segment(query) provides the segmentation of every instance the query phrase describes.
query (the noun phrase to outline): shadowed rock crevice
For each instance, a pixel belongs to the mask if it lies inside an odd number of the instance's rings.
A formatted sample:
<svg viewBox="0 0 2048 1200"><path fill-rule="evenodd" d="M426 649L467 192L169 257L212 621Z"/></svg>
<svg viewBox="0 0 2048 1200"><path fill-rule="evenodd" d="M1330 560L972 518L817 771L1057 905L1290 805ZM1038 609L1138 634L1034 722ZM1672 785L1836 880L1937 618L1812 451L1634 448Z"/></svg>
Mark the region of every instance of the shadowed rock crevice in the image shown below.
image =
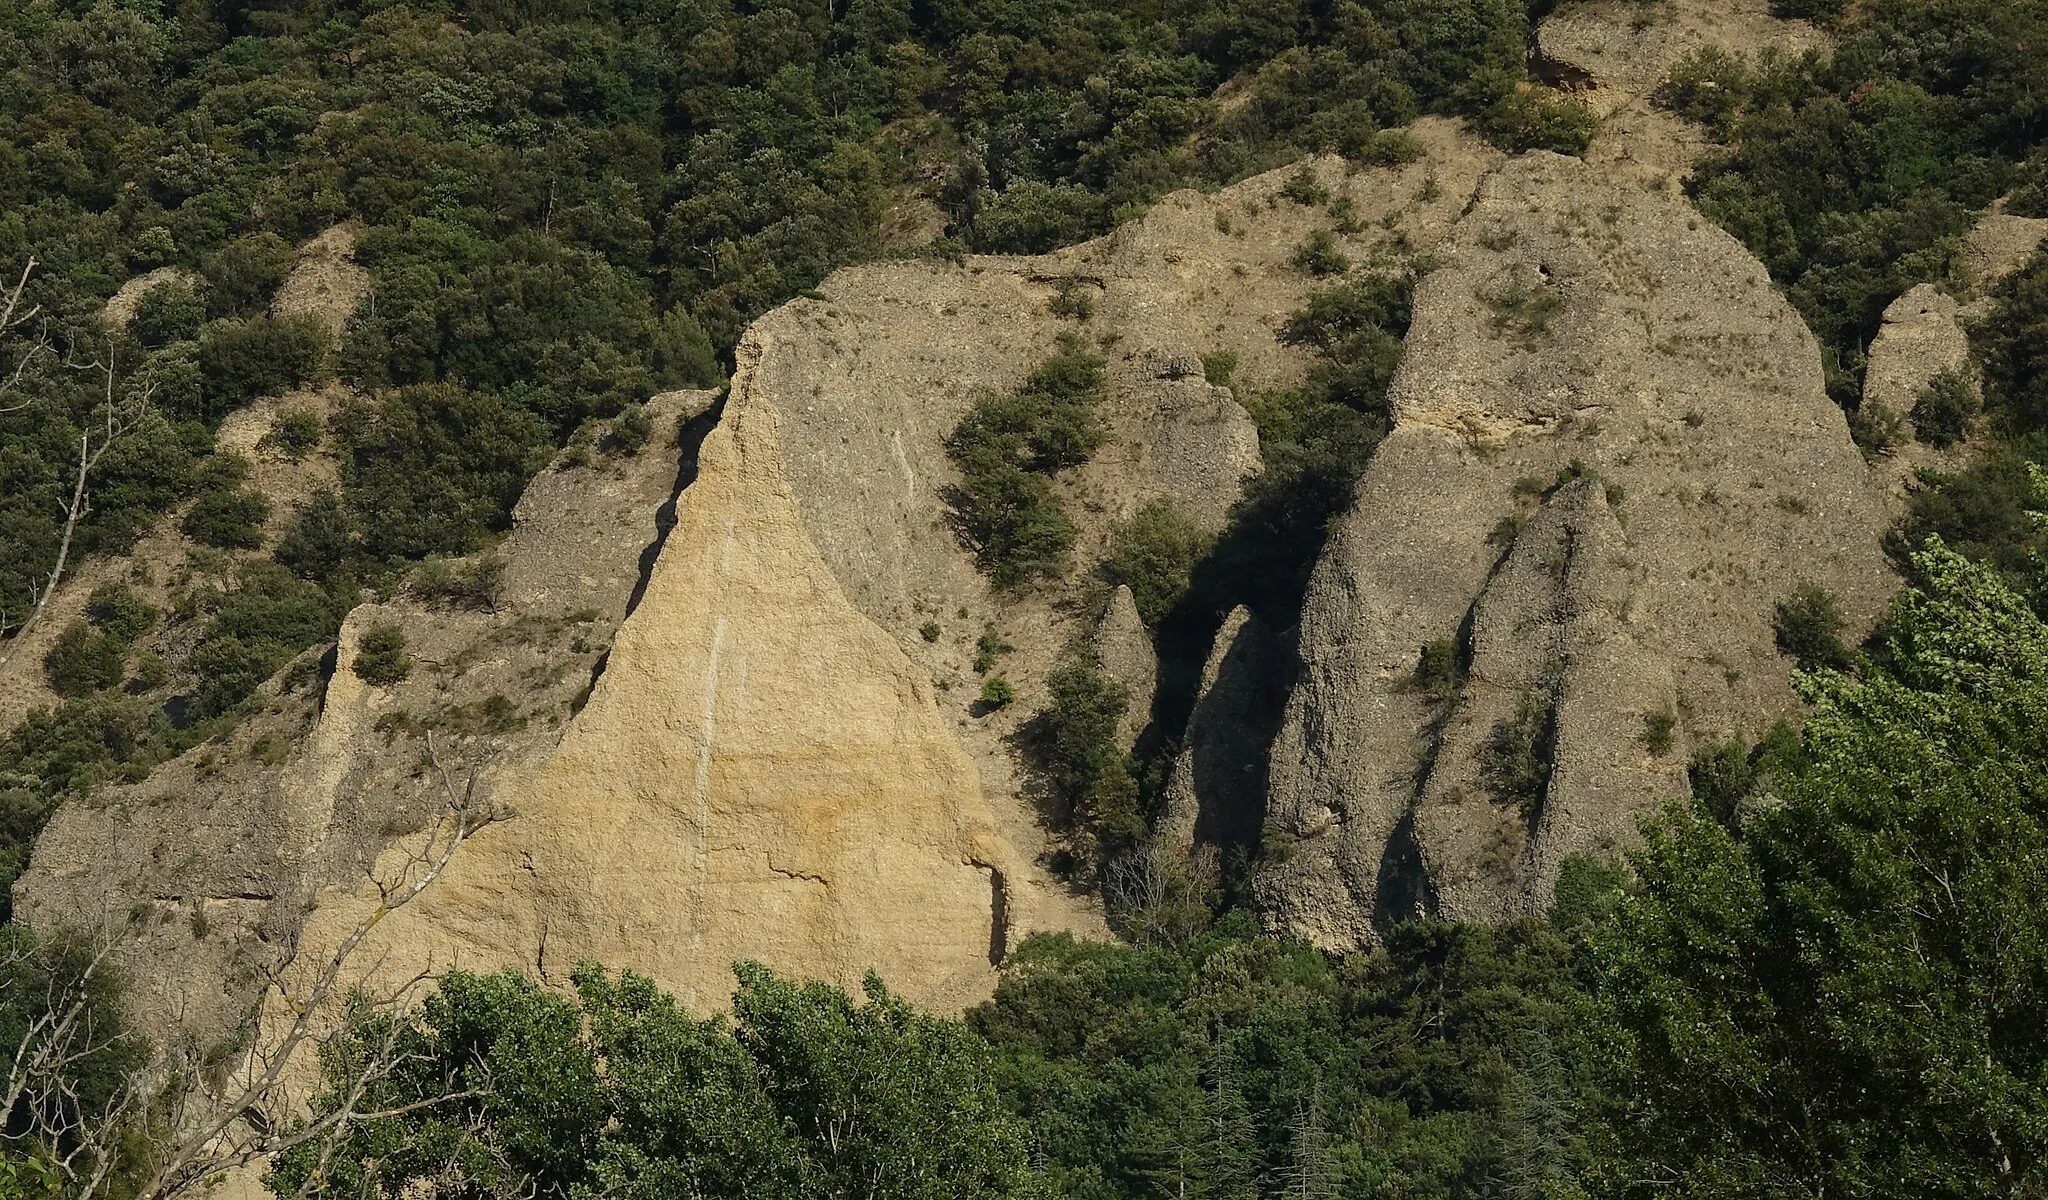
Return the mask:
<svg viewBox="0 0 2048 1200"><path fill-rule="evenodd" d="M676 522L676 506L682 495L697 478L699 453L705 439L721 420L729 393L722 389L715 393L694 393L701 398L688 403L679 413L675 441L678 453L678 468L669 500L656 512L654 537L640 555L638 578L628 599L625 612L629 617L644 595L656 561Z"/></svg>

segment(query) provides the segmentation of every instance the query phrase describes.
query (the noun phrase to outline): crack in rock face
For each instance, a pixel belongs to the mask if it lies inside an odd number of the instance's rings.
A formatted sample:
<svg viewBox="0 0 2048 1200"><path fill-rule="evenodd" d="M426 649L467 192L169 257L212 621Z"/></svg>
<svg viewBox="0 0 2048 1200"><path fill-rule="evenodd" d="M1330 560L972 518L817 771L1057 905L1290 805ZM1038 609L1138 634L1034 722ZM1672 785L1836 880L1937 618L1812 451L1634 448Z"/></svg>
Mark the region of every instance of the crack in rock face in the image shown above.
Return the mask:
<svg viewBox="0 0 2048 1200"><path fill-rule="evenodd" d="M1334 530L1312 581L1300 631L1300 669L1270 761L1273 849L1256 885L1274 924L1339 950L1372 943L1376 924L1423 912L1487 921L1543 911L1567 856L1617 852L1660 797L1682 795L1690 749L1764 726L1797 707L1770 626L1772 606L1803 579L1830 587L1857 622L1873 621L1895 584L1880 548L1886 508L1836 406L1827 399L1813 338L1743 247L1677 197L1616 186L1582 161L1537 152L1512 161L1488 178L1416 296L1413 322L1392 397L1398 423L1360 480L1354 509ZM1432 644L1457 646L1457 678L1425 680L1418 670ZM1519 755L1526 768L1509 787L1496 760Z"/></svg>

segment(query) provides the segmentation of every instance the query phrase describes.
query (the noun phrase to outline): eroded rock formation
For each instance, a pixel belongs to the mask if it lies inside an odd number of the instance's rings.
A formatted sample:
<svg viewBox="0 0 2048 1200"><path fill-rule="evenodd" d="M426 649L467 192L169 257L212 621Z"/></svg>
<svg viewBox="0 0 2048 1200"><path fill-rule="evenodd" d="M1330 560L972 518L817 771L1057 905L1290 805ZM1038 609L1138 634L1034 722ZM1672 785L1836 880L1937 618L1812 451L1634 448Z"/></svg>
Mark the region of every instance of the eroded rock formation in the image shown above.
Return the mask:
<svg viewBox="0 0 2048 1200"><path fill-rule="evenodd" d="M1272 755L1271 821L1283 842L1259 883L1278 923L1330 947L1369 943L1375 922L1419 910L1483 920L1542 910L1566 855L1617 849L1658 797L1682 794L1688 750L1796 709L1771 629L1772 605L1805 579L1830 587L1856 622L1873 619L1894 585L1879 548L1886 508L1824 387L1813 338L1744 248L1675 197L1613 185L1597 166L1540 152L1513 161L1491 176L1415 296L1414 320L1394 394L1397 425L1361 480L1355 509L1334 533L1312 583L1300 635L1301 672ZM1427 679L1422 654L1431 645L1454 647L1454 669Z"/></svg>

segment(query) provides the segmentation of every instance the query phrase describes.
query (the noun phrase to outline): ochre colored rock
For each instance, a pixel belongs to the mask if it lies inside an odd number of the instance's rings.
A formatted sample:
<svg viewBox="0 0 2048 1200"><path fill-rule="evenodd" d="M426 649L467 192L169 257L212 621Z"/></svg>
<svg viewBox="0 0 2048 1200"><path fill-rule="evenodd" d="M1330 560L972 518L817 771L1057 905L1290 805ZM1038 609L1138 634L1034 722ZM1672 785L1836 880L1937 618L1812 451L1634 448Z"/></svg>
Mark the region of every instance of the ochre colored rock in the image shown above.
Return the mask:
<svg viewBox="0 0 2048 1200"><path fill-rule="evenodd" d="M771 351L760 331L749 335L722 423L704 440L698 467L640 605L620 630L602 679L556 753L529 778L501 780L496 798L517 815L471 839L436 886L378 927L373 954L389 968L524 966L558 981L583 957L644 971L696 1009L719 1008L732 988L731 962L754 957L779 970L854 985L871 969L917 1001L952 1009L987 993L994 962L1014 935L1044 926L1030 868L994 832L972 760L945 726L928 679L883 630L854 609L805 531L778 452L779 414L755 397L756 364ZM310 944L330 944L371 901L355 893L324 902L306 931Z"/></svg>

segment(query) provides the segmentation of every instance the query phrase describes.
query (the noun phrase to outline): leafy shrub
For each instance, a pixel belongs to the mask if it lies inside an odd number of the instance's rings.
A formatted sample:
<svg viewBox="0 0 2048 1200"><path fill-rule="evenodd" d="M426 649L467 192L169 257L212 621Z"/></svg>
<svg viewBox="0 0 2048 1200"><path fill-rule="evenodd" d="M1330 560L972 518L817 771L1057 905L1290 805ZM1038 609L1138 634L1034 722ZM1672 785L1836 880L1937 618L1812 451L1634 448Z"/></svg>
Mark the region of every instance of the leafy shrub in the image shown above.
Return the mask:
<svg viewBox="0 0 2048 1200"><path fill-rule="evenodd" d="M1038 719L1043 732L1041 768L1054 793L1062 799L1076 824L1091 834L1106 857L1131 847L1146 829L1135 786L1117 741L1117 728L1129 705L1129 695L1121 685L1103 675L1092 660L1077 657L1062 664L1046 681L1050 702Z"/></svg>
<svg viewBox="0 0 2048 1200"><path fill-rule="evenodd" d="M1458 641L1454 638L1441 638L1425 643L1420 651L1412 682L1418 689L1440 698L1447 698L1462 681L1463 669Z"/></svg>
<svg viewBox="0 0 2048 1200"><path fill-rule="evenodd" d="M72 621L62 630L43 660L44 673L51 689L60 696L71 697L85 696L119 684L123 675L127 642L92 628L84 621Z"/></svg>
<svg viewBox="0 0 2048 1200"><path fill-rule="evenodd" d="M999 674L990 677L985 680L978 699L979 704L986 709L992 710L1006 707L1015 700L1016 694L1013 686L1005 676Z"/></svg>
<svg viewBox="0 0 2048 1200"><path fill-rule="evenodd" d="M1645 714L1641 742L1652 755L1662 755L1668 752L1672 746L1676 724L1676 715L1667 708Z"/></svg>
<svg viewBox="0 0 2048 1200"><path fill-rule="evenodd" d="M2023 447L1997 446L1958 472L1924 472L1924 485L1909 497L1907 515L1892 543L1896 558L1921 547L1931 535L1939 535L1951 549L1988 562L2016 577L2032 571L2032 554L2039 548L2040 532L2029 513L2043 507L2029 472L2029 455ZM2032 439L2027 446L2041 452Z"/></svg>
<svg viewBox="0 0 2048 1200"><path fill-rule="evenodd" d="M1910 413L1916 436L1919 440L1945 449L1965 438L1980 406L1976 388L1966 372L1955 369L1945 369L1934 376L1919 392Z"/></svg>
<svg viewBox="0 0 2048 1200"><path fill-rule="evenodd" d="M88 620L96 627L125 643L132 643L153 628L158 615L155 609L140 597L126 583L110 582L96 586L88 596L85 611Z"/></svg>
<svg viewBox="0 0 2048 1200"><path fill-rule="evenodd" d="M1291 261L1295 268L1317 278L1342 274L1350 269L1350 259L1339 249L1334 233L1325 229L1318 229L1311 232L1294 250Z"/></svg>
<svg viewBox="0 0 2048 1200"><path fill-rule="evenodd" d="M652 433L652 420L645 405L635 404L625 408L609 423L602 446L607 452L630 456L638 453L649 441Z"/></svg>
<svg viewBox="0 0 2048 1200"><path fill-rule="evenodd" d="M171 343L195 340L206 317L205 306L191 286L179 279L160 283L146 291L138 300L131 326L132 335L146 347L160 347Z"/></svg>
<svg viewBox="0 0 2048 1200"><path fill-rule="evenodd" d="M210 325L199 342L198 363L205 386L207 420L216 419L256 398L282 394L301 383L318 379L327 352L328 334L316 319L309 316L279 319L259 316Z"/></svg>
<svg viewBox="0 0 2048 1200"><path fill-rule="evenodd" d="M991 627L983 632L977 641L976 652L972 666L976 674L986 674L995 664L1000 657L1013 651L1014 647L1004 639Z"/></svg>
<svg viewBox="0 0 2048 1200"><path fill-rule="evenodd" d="M232 318L258 313L265 309L296 262L296 251L276 233L265 230L234 241L206 260L202 269L208 283L206 299L209 316Z"/></svg>
<svg viewBox="0 0 2048 1200"><path fill-rule="evenodd" d="M345 573L346 563L355 552L353 523L340 497L331 490L321 489L299 504L273 552L274 560L302 579L320 581L338 578Z"/></svg>
<svg viewBox="0 0 2048 1200"><path fill-rule="evenodd" d="M276 447L288 460L297 461L317 449L325 433L325 421L316 413L303 407L289 407L280 411L262 440L262 444Z"/></svg>
<svg viewBox="0 0 2048 1200"><path fill-rule="evenodd" d="M383 623L372 626L363 633L358 645L352 667L353 673L372 686L388 686L402 681L410 675L412 662L407 652L407 636L396 624Z"/></svg>
<svg viewBox="0 0 2048 1200"><path fill-rule="evenodd" d="M245 645L238 637L227 635L204 640L195 648L186 665L197 681L186 711L188 723L202 722L227 715L257 690L276 668L276 657L262 647Z"/></svg>
<svg viewBox="0 0 2048 1200"><path fill-rule="evenodd" d="M1078 280L1068 279L1061 283L1049 304L1049 310L1055 315L1085 322L1093 318L1095 310L1095 290Z"/></svg>
<svg viewBox="0 0 2048 1200"><path fill-rule="evenodd" d="M973 247L984 252L1037 254L1075 243L1103 230L1109 211L1100 195L1073 184L1049 184L1027 179L1015 182L994 197L973 219Z"/></svg>
<svg viewBox="0 0 2048 1200"><path fill-rule="evenodd" d="M495 553L487 553L470 562L454 564L443 558L430 557L414 570L407 582L407 590L414 596L431 605L494 611L501 595L506 567L504 559Z"/></svg>
<svg viewBox="0 0 2048 1200"><path fill-rule="evenodd" d="M547 428L536 416L491 394L448 385L426 385L398 389L384 396L374 408L349 408L330 421L330 433L343 457L343 493L363 552L374 559L419 558L431 553L464 554L477 550L491 533L508 527L511 510L530 477L544 465L549 454Z"/></svg>
<svg viewBox="0 0 2048 1200"><path fill-rule="evenodd" d="M1571 155L1582 155L1598 127L1598 121L1587 107L1551 89L1535 86L1513 89L1478 115L1476 125L1483 136L1502 148L1516 153L1533 150L1548 150Z"/></svg>
<svg viewBox="0 0 2048 1200"><path fill-rule="evenodd" d="M1810 581L1798 584L1790 596L1775 605L1773 624L1776 643L1780 651L1796 658L1801 669L1814 670L1823 668L1846 669L1852 660L1841 636L1847 624L1834 596L1826 589Z"/></svg>
<svg viewBox="0 0 2048 1200"><path fill-rule="evenodd" d="M1146 502L1130 520L1118 526L1111 534L1107 566L1113 579L1130 587L1140 616L1148 626L1156 626L1187 592L1195 564L1206 554L1213 540L1170 498L1160 497Z"/></svg>
<svg viewBox="0 0 2048 1200"><path fill-rule="evenodd" d="M1747 749L1739 739L1703 747L1694 753L1686 771L1693 799L1724 827L1733 828L1741 801L1750 792L1756 778Z"/></svg>
<svg viewBox="0 0 2048 1200"><path fill-rule="evenodd" d="M1482 780L1498 803L1516 805L1525 816L1533 816L1547 794L1555 754L1555 716L1549 704L1535 694L1523 694L1512 716L1497 723L1478 752Z"/></svg>
<svg viewBox="0 0 2048 1200"><path fill-rule="evenodd" d="M271 508L269 500L260 492L245 488L232 490L216 490L203 493L195 500L181 523L186 535L206 545L222 549L253 549L261 546L263 539L262 525L269 519Z"/></svg>
<svg viewBox="0 0 2048 1200"><path fill-rule="evenodd" d="M339 589L333 592L298 578L279 565L261 561L243 561L236 570L235 586L207 599L214 612L201 635L201 641L232 637L269 664L262 677L300 650L333 637L343 613L353 604L353 595Z"/></svg>
<svg viewBox="0 0 2048 1200"><path fill-rule="evenodd" d="M1724 139L1733 132L1735 120L1748 97L1753 81L1748 65L1742 58L1712 45L1689 51L1670 70L1665 81L1654 91L1652 98L1655 103L1685 118L1706 126Z"/></svg>
<svg viewBox="0 0 2048 1200"><path fill-rule="evenodd" d="M1853 440L1866 455L1874 456L1892 451L1907 440L1905 416L1880 403L1866 402L1860 404L1848 417Z"/></svg>
<svg viewBox="0 0 2048 1200"><path fill-rule="evenodd" d="M1224 387L1230 386L1239 362L1239 355L1234 349L1224 348L1202 356L1204 380L1213 386Z"/></svg>
<svg viewBox="0 0 2048 1200"><path fill-rule="evenodd" d="M1328 203L1331 197L1331 192L1318 175L1311 163L1305 162L1285 180L1281 189L1281 196L1305 206L1316 206Z"/></svg>
<svg viewBox="0 0 2048 1200"><path fill-rule="evenodd" d="M958 528L976 549L980 563L999 587L1018 590L1036 579L1056 577L1065 568L1076 530L1060 505L1047 476L1086 460L1108 435L1097 410L1102 386L1102 361L1071 341L1034 372L1018 392L986 394L975 402L948 439L948 452L963 477L952 497Z"/></svg>

